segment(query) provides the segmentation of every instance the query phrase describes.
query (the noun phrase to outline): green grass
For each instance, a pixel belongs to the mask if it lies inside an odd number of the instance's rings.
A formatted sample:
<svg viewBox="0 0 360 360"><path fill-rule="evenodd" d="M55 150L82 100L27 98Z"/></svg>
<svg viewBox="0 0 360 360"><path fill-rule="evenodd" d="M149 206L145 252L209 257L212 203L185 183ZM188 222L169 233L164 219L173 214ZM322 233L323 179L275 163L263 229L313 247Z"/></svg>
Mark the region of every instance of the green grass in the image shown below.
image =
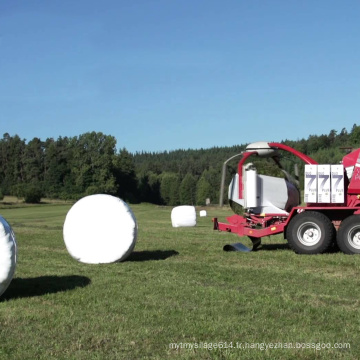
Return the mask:
<svg viewBox="0 0 360 360"><path fill-rule="evenodd" d="M5 206L0 213L12 226L18 242L18 261L15 276L8 289L0 299L0 359L264 359L359 359L360 299L360 257L334 253L315 256L297 255L290 250L280 235L263 241L264 245L259 251L250 253L225 252L221 249L226 244L241 241L249 245L249 241L234 234L222 233L212 230L211 218L217 216L222 220L232 212L226 209L209 208L207 217L198 218L197 226L190 228L172 228L170 218L171 208L144 204L131 206L139 225L138 241L133 252L126 262L100 265L89 265L80 263L71 258L65 247L62 236L62 227L70 204L48 204L37 206L18 207ZM262 344L286 347L290 344L322 344L349 343L351 349L236 349L236 343L247 343L260 348ZM189 345L206 347L209 343L228 348L216 349L188 349ZM170 343L176 343L184 348L172 349Z"/></svg>

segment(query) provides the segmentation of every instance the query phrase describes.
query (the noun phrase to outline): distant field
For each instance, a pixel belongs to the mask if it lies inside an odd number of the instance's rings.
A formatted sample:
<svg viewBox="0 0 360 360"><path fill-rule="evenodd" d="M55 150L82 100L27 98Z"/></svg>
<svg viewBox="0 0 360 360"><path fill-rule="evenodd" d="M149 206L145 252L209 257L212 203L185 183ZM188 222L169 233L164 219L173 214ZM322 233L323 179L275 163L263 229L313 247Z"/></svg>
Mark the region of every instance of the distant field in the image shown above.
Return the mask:
<svg viewBox="0 0 360 360"><path fill-rule="evenodd" d="M138 241L134 251L126 262L102 265L81 264L71 258L63 244L62 229L66 214L72 204L49 204L25 207L20 204L0 204L0 213L12 226L18 241L18 262L15 276L10 286L0 299L0 359L174 359L360 359L359 331L360 327L360 257L336 253L313 256L297 255L290 250L280 235L266 240L262 249L253 253L222 252L223 245L241 240L236 235L212 231L211 217L217 216L222 219L231 214L231 210L210 208L207 217L198 218L197 226L192 228L172 228L170 218L171 208L144 204L131 206L138 221L139 228Z"/></svg>

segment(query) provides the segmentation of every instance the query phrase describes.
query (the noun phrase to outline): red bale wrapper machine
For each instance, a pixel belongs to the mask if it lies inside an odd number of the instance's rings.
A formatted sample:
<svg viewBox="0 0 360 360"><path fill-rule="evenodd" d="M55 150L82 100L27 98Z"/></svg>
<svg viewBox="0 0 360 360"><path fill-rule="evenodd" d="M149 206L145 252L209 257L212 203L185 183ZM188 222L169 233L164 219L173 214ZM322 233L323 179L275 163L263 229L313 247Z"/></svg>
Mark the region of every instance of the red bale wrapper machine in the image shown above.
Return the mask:
<svg viewBox="0 0 360 360"><path fill-rule="evenodd" d="M260 245L262 237L283 233L291 248L298 254L317 254L324 253L337 243L340 250L347 254L360 254L360 148L344 156L341 164L319 164L308 156L284 144L272 142L256 142L247 146L239 161L237 173L230 183L228 197L230 203L240 205L244 211L242 215L233 215L227 218L227 223L219 222L217 217L213 219L214 229L249 237L253 244L253 251ZM290 176L282 167L279 155L283 152L289 152L305 162L304 191L304 198L305 206L300 206L300 192L297 181ZM265 157L272 158L284 175L283 178L264 175L259 175L254 164L247 161L251 157ZM240 243L224 246L225 251L252 251ZM225 167L226 161L223 170L223 180Z"/></svg>

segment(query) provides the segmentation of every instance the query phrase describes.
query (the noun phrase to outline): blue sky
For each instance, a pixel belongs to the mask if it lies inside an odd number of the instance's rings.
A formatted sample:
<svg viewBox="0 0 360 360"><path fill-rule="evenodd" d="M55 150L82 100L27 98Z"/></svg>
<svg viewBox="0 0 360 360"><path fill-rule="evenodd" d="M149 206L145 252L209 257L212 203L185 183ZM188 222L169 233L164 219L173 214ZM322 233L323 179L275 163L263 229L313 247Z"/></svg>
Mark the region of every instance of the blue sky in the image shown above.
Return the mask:
<svg viewBox="0 0 360 360"><path fill-rule="evenodd" d="M328 133L333 129L339 132L345 127L349 132L354 124L360 124L360 0L221 0L1 0L0 6L0 133L16 134L28 141L35 137L40 139L77 136L88 131L98 131L116 137L118 148L127 148L130 152L209 148L215 146L229 146L259 141L295 140Z"/></svg>

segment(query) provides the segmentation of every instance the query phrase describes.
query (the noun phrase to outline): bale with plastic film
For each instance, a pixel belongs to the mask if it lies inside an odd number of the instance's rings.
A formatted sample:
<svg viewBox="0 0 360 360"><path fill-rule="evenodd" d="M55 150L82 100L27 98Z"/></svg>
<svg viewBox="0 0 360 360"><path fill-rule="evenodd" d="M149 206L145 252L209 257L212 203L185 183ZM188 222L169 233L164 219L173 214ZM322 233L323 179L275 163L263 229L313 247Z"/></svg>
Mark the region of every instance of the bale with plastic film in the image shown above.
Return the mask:
<svg viewBox="0 0 360 360"><path fill-rule="evenodd" d="M200 217L206 217L207 215L207 214L206 210L201 210L199 213Z"/></svg>
<svg viewBox="0 0 360 360"><path fill-rule="evenodd" d="M125 260L131 253L135 247L137 235L137 222L135 217L129 206L122 199L109 195L99 194L84 197L74 204L69 211L66 216L63 229L63 235L65 244L68 251L71 256L80 262L92 264L109 263Z"/></svg>
<svg viewBox="0 0 360 360"><path fill-rule="evenodd" d="M184 205L180 206L178 206L172 209L171 216L172 226L175 227L189 227L196 226L196 211L194 206Z"/></svg>
<svg viewBox="0 0 360 360"><path fill-rule="evenodd" d="M4 293L7 288L12 280L13 276L15 272L17 257L17 247L16 242L15 235L11 227L5 219L0 216L0 296Z"/></svg>

